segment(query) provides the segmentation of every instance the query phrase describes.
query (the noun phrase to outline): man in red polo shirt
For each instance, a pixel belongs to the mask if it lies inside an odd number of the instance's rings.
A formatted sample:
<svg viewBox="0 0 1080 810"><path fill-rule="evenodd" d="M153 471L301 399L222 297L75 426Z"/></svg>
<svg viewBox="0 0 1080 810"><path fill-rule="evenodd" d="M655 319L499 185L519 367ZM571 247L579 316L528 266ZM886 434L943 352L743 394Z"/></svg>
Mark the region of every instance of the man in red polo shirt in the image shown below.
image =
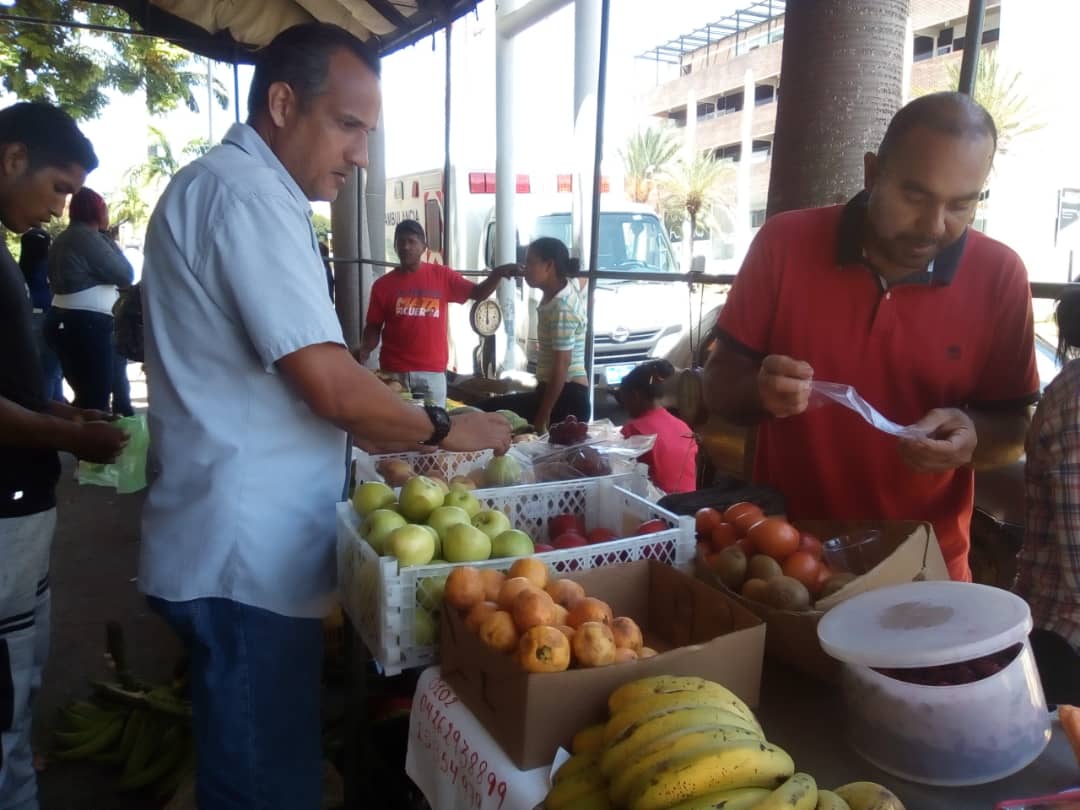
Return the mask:
<svg viewBox="0 0 1080 810"><path fill-rule="evenodd" d="M380 370L393 374L412 392L441 407L446 401L446 370L449 354L447 331L447 304L486 299L502 279L511 277L516 266L508 265L494 269L482 283L474 284L449 267L422 261L427 248L426 236L420 223L414 220L403 220L396 226L394 244L401 265L378 279L373 283L362 344L356 358L363 364L381 341Z"/></svg>
<svg viewBox="0 0 1080 810"><path fill-rule="evenodd" d="M706 396L712 409L732 421L759 425L753 477L785 493L791 518L928 520L934 526L953 579L971 580L968 558L975 466L998 466L1019 458L1038 387L1028 272L1014 251L970 228L996 149L996 131L989 113L965 95L941 92L912 101L893 117L877 154L865 155L865 189L846 205L782 213L768 220L755 239L717 323L722 339L706 368ZM849 409L833 406L809 408L812 379L848 384L892 421L921 429L927 438L901 440L875 430Z"/></svg>

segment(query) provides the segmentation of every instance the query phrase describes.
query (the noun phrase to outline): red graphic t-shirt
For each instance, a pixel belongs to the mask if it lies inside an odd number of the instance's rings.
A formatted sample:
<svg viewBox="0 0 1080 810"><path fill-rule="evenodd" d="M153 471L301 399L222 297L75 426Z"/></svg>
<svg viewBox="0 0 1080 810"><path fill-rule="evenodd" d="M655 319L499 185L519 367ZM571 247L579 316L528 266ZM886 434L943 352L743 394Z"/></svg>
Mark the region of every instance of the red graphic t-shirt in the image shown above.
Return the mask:
<svg viewBox="0 0 1080 810"><path fill-rule="evenodd" d="M449 355L447 335L447 308L449 303L464 303L469 297L475 285L450 268L438 264L423 263L414 271L410 272L397 268L376 280L372 288L366 323L381 326L380 368L394 372L440 372L446 369Z"/></svg>

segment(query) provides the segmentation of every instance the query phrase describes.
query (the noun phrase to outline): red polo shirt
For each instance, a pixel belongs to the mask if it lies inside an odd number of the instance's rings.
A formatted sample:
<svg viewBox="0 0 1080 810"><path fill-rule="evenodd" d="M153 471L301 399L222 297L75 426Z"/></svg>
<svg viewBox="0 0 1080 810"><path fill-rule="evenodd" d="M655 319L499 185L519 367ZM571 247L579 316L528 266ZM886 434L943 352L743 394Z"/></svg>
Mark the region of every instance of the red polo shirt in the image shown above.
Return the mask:
<svg viewBox="0 0 1080 810"><path fill-rule="evenodd" d="M811 364L816 379L849 384L882 414L900 424L913 424L933 408L969 406L988 409L1034 403L1039 392L1028 272L1014 251L972 229L940 254L931 267L889 287L862 262L861 238L866 202L865 192L846 205L784 213L769 220L757 235L717 322L728 344L759 359L770 353L787 355ZM923 519L933 524L953 579L971 580L968 553L974 486L971 468L940 473L917 472L904 463L897 452L897 439L874 429L851 410L826 404L789 419L767 419L760 425L754 467L756 480L777 487L786 497L792 519Z"/></svg>

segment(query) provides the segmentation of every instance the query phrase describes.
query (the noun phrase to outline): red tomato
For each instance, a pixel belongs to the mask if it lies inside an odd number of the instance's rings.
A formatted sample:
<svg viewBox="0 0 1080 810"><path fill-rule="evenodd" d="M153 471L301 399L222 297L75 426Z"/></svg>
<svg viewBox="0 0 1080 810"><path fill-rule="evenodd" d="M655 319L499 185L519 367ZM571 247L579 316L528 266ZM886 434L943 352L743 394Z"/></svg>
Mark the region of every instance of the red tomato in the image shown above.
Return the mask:
<svg viewBox="0 0 1080 810"><path fill-rule="evenodd" d="M721 513L717 510L711 507L705 507L695 512L695 522L697 535L702 538L708 538L714 528L721 523L723 519Z"/></svg>
<svg viewBox="0 0 1080 810"><path fill-rule="evenodd" d="M735 547L740 548L748 558L757 553L756 548L750 537L742 537L735 543Z"/></svg>
<svg viewBox="0 0 1080 810"><path fill-rule="evenodd" d="M713 550L709 543L705 542L698 542L696 545L697 556L707 559L709 555L713 553Z"/></svg>
<svg viewBox="0 0 1080 810"><path fill-rule="evenodd" d="M828 580L835 573L825 564L821 562L819 569L818 577L815 583L815 587L810 589L812 594L815 595L819 594Z"/></svg>
<svg viewBox="0 0 1080 810"><path fill-rule="evenodd" d="M749 530L748 535L758 550L779 561L785 560L797 550L800 536L798 530L789 523L778 518L765 518L756 524Z"/></svg>
<svg viewBox="0 0 1080 810"><path fill-rule="evenodd" d="M734 523L737 533L741 536L747 535L752 527L766 519L761 513L747 512L738 517Z"/></svg>
<svg viewBox="0 0 1080 810"><path fill-rule="evenodd" d="M799 580L811 593L815 593L821 565L809 552L794 552L783 562L782 567L784 575Z"/></svg>
<svg viewBox="0 0 1080 810"><path fill-rule="evenodd" d="M802 531L797 551L805 551L812 554L816 559L821 560L823 553L823 549L821 541L812 534Z"/></svg>
<svg viewBox="0 0 1080 810"><path fill-rule="evenodd" d="M735 528L731 523L721 522L712 530L708 540L711 547L714 551L719 551L736 543L738 536Z"/></svg>
<svg viewBox="0 0 1080 810"><path fill-rule="evenodd" d="M728 507L723 514L723 520L730 523L735 523L740 516L749 512L753 512L760 516L764 516L761 508L755 504L748 502L740 502Z"/></svg>
<svg viewBox="0 0 1080 810"><path fill-rule="evenodd" d="M654 533L667 530L669 528L666 522L660 519L651 519L640 524L634 535L642 535Z"/></svg>

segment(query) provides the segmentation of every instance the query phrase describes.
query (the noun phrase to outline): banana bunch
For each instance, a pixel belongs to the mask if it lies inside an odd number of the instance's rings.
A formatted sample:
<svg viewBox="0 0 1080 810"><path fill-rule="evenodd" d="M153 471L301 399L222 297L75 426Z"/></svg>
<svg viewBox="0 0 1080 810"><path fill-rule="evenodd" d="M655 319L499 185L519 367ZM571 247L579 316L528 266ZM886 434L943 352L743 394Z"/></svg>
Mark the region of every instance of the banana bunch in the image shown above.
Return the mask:
<svg viewBox="0 0 1080 810"><path fill-rule="evenodd" d="M656 676L626 684L608 696L609 721L582 730L572 739L571 756L556 773L544 804L545 810L767 810L905 810L898 798L882 786L867 782L851 783L833 791L819 790L812 775L796 772L794 761L785 751L769 743L750 708L723 685L695 677Z"/></svg>

